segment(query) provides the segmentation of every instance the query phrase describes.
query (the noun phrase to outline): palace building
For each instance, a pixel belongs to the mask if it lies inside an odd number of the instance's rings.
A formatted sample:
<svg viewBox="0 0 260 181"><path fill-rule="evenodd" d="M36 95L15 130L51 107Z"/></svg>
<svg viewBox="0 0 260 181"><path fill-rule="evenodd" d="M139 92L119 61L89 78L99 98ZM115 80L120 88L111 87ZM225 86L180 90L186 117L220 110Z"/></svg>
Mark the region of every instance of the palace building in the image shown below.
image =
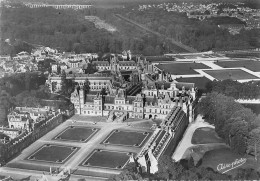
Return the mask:
<svg viewBox="0 0 260 181"><path fill-rule="evenodd" d="M143 88L142 93L138 94L135 96L127 96L124 89L118 89L115 95L102 95L98 94L96 95L86 94L83 89L80 88L75 90L71 95L71 101L74 105L75 109L75 114L89 115L94 116L108 116L108 118L113 117L117 112L126 113L126 118L130 118L149 119L165 119L167 115L171 110L173 108L177 106L181 107L184 112L189 116L189 119L191 122L193 113L192 103L195 98L195 92L194 87L190 87L186 90L184 86L182 89L177 89L179 83L172 82L170 88L166 89L166 90L156 87L152 89Z"/></svg>

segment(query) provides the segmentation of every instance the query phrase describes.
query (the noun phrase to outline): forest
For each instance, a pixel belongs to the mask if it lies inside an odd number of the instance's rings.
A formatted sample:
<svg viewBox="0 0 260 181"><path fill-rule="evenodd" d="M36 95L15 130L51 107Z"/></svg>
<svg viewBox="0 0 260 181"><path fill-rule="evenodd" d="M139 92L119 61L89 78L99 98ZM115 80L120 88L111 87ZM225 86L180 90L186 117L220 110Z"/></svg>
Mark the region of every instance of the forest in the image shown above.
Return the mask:
<svg viewBox="0 0 260 181"><path fill-rule="evenodd" d="M137 54L151 55L162 54L166 49L166 42L159 38L136 29L137 28L126 24L114 16L110 10L99 9L95 8L78 11L68 10L57 10L53 8L43 8L31 9L21 5L17 5L17 8L2 8L1 21L0 27L1 31L0 54L11 54L13 55L23 50L30 52L33 47L39 45L48 46L63 51L73 51L77 53L88 52L105 53L109 52L120 53L124 50L131 49L131 51ZM113 33L109 32L104 29L99 29L95 27L93 23L84 19L84 16L88 16L90 15L99 16L100 18L114 24L118 30L117 32ZM9 43L5 40L9 39Z"/></svg>
<svg viewBox="0 0 260 181"><path fill-rule="evenodd" d="M219 21L227 23L241 23L241 21L235 18L225 18L220 20L220 18L212 18L204 21L200 21L195 19L188 19L185 13L169 12L163 10L158 8L152 8L145 11L141 11L133 10L129 8L129 9L119 12L126 17L146 26L153 30L158 32L168 37L173 38L178 41L186 45L193 47L199 51L220 50L227 50L260 47L260 42L255 37L259 36L260 30L258 29L246 30L242 29L240 34L235 35L231 35L227 30L218 28L217 24Z"/></svg>

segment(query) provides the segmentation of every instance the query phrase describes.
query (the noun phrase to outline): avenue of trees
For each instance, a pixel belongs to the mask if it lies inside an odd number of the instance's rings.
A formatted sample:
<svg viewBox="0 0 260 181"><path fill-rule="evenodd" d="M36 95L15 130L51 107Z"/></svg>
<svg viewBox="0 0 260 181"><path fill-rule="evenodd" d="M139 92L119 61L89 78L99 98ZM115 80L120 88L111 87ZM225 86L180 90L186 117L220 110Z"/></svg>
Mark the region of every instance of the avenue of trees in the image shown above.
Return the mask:
<svg viewBox="0 0 260 181"><path fill-rule="evenodd" d="M256 179L260 177L260 173L252 169L239 169L238 174L233 177L225 174L221 174L215 171L211 168L206 168L199 165L194 165L194 160L193 162L192 156L189 160L183 159L178 162L174 162L170 156L164 155L159 158L158 165L158 171L154 174L143 173L141 168L139 167L137 163L128 163L123 170L119 175L113 176L109 179L110 181L133 180L148 180L146 179L153 180L220 180L243 179Z"/></svg>
<svg viewBox="0 0 260 181"><path fill-rule="evenodd" d="M220 137L224 139L226 143L230 146L233 151L240 154L247 154L254 155L256 160L259 156L260 150L260 135L259 137L260 129L260 116L253 113L251 109L246 108L239 103L235 102L234 98L226 96L220 93L216 92L210 92L199 104L199 113L205 116L205 120L211 124L215 125L215 130Z"/></svg>

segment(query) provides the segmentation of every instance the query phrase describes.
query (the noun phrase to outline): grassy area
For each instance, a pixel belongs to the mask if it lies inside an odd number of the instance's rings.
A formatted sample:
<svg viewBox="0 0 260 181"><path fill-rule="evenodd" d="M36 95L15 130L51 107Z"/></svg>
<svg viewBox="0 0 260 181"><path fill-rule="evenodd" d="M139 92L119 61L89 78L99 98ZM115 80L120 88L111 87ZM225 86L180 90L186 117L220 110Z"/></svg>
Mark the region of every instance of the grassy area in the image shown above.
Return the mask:
<svg viewBox="0 0 260 181"><path fill-rule="evenodd" d="M54 162L59 163L63 163L77 151L79 149L76 147L65 146L59 145L52 145L46 144L39 149L27 158L28 160L39 161Z"/></svg>
<svg viewBox="0 0 260 181"><path fill-rule="evenodd" d="M200 144L217 143L223 143L223 140L219 137L218 136L213 128L204 127L196 129L193 135L191 142L193 144Z"/></svg>
<svg viewBox="0 0 260 181"><path fill-rule="evenodd" d="M221 70L205 70L204 72L210 75L216 79L219 80L224 80L229 79L236 80L253 79L259 79L259 78L255 76L240 69L225 69Z"/></svg>
<svg viewBox="0 0 260 181"><path fill-rule="evenodd" d="M237 174L238 168L251 168L255 169L259 171L260 169L260 163L258 160L258 164L253 158L253 157L247 155L243 156L244 155L239 155L231 151L230 148L219 148L221 149L216 149L206 152L202 160L202 165L200 166L209 167L210 167L217 171L219 170L217 168L219 164L231 164L237 159L246 159L245 163L243 165L239 166L239 164L235 165L239 167L233 169L229 171L226 170L230 169L228 168L218 171L221 172L221 173L226 171L226 174L233 175L233 176Z"/></svg>
<svg viewBox="0 0 260 181"><path fill-rule="evenodd" d="M142 146L145 142L145 141L150 135L150 133L149 132L145 132L129 131L118 130L114 130L109 136L106 140L103 141L103 144L114 145L132 146L138 147Z"/></svg>
<svg viewBox="0 0 260 181"><path fill-rule="evenodd" d="M119 169L123 168L126 163L129 159L129 158L132 153L122 152L113 151L99 150L95 150L93 154L85 161L82 164L82 166L86 166L103 167L108 168Z"/></svg>
<svg viewBox="0 0 260 181"><path fill-rule="evenodd" d="M95 128L87 127L77 127L71 126L67 128L54 138L55 140L70 141L76 141L85 142L91 138L99 129Z"/></svg>
<svg viewBox="0 0 260 181"><path fill-rule="evenodd" d="M207 78L205 77L191 77L189 78L177 78L176 81L180 82L195 83L195 87L196 87L200 90L205 90L206 88L206 84L211 81Z"/></svg>
<svg viewBox="0 0 260 181"><path fill-rule="evenodd" d="M243 61L222 61L216 62L214 63L224 68L232 68L243 67L255 72L260 72L260 61L254 61L247 60Z"/></svg>
<svg viewBox="0 0 260 181"><path fill-rule="evenodd" d="M199 63L172 63L170 64L160 64L156 65L160 70L164 70L164 71L174 75L185 75L196 74L200 74L197 72L193 70L196 69L207 69L211 68L203 64Z"/></svg>

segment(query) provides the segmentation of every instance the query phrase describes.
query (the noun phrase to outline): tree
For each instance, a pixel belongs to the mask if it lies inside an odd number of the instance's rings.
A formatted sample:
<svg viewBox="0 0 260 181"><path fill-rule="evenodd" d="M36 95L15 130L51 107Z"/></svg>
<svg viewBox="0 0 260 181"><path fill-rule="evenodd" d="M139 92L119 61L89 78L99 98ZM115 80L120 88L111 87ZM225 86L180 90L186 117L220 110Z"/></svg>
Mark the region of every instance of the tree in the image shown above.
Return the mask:
<svg viewBox="0 0 260 181"><path fill-rule="evenodd" d="M251 153L255 156L255 160L257 160L260 158L258 157L260 153L260 127L258 127L250 131L248 139L247 149L247 153Z"/></svg>
<svg viewBox="0 0 260 181"><path fill-rule="evenodd" d="M160 157L158 161L158 171L157 173L159 178L164 179L177 179L180 175L182 173L183 169L182 165L179 163L173 162L171 157L167 155L164 155Z"/></svg>
<svg viewBox="0 0 260 181"><path fill-rule="evenodd" d="M123 170L119 175L113 176L110 178L109 177L109 181L114 181L131 180L139 180L143 179L141 175L138 172L137 166L136 163L128 163L124 168Z"/></svg>

